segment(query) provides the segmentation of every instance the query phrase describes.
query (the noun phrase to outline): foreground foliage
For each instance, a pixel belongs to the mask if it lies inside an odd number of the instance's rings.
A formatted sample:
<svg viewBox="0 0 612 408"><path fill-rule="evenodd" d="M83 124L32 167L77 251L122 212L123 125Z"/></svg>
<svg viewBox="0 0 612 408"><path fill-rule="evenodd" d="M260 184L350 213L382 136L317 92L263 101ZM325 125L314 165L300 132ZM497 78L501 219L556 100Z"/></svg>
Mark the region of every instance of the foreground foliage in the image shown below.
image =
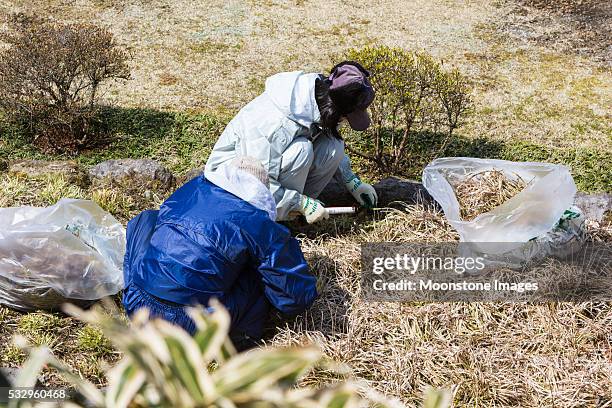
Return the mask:
<svg viewBox="0 0 612 408"><path fill-rule="evenodd" d="M127 65L127 53L118 47L109 31L90 24L71 24L55 22L38 17L19 14L12 17L7 30L0 35L0 40L9 45L0 52L0 107L9 120L23 129L28 138L47 151L74 153L97 141L101 133L98 102L100 86L108 80L129 78L129 69Z"/></svg>
<svg viewBox="0 0 612 408"><path fill-rule="evenodd" d="M351 382L340 382L320 388L294 388L296 381L314 366L322 364L322 353L316 348L262 348L245 353L237 354L227 335L230 324L229 313L219 304L214 304L215 312L208 314L194 307L189 313L198 327L194 338L183 330L163 320L149 320L145 310L137 314L131 327L99 310L84 312L73 306L67 307L67 311L85 321L98 325L104 333L124 354L119 363L108 371L109 384L105 391L101 391L88 381L82 379L49 353L47 348L36 348L30 351L30 357L18 374L15 387L33 387L39 372L46 364L58 370L79 392L89 406L118 408L131 406L200 407L323 407L337 408L369 405L380 407L402 405L387 400L362 384ZM438 407L446 400L436 393L428 399ZM14 401L12 407L27 406L27 402Z"/></svg>

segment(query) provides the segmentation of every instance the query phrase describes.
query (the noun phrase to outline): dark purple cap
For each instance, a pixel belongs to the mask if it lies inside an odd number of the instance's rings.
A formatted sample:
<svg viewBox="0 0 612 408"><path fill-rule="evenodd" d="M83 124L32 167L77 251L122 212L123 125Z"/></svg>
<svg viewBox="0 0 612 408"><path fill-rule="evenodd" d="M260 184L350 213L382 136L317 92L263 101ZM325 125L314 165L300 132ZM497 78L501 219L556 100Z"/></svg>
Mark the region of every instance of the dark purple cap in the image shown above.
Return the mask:
<svg viewBox="0 0 612 408"><path fill-rule="evenodd" d="M341 64L333 69L329 79L331 81L330 92L333 102L340 106L352 129L362 131L368 128L371 122L367 109L374 99L375 93L373 88L368 78L369 74L367 71L357 64L349 62ZM337 103L340 99L342 103Z"/></svg>

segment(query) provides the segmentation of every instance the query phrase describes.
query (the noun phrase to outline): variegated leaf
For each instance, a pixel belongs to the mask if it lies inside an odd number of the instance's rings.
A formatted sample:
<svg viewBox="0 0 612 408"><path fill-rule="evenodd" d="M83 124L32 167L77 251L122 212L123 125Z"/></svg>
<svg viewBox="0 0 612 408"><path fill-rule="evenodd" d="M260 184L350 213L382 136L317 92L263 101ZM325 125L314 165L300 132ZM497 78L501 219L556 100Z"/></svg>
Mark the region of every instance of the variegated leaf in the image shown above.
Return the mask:
<svg viewBox="0 0 612 408"><path fill-rule="evenodd" d="M145 383L146 377L145 373L136 365L132 363L129 359L124 358L121 362L111 369L108 373L109 384L105 395L106 405L109 407L123 408L128 406L138 392L141 390Z"/></svg>
<svg viewBox="0 0 612 408"><path fill-rule="evenodd" d="M240 354L230 360L212 374L219 394L226 396L232 395L232 399L239 401L251 395L255 395L279 383L292 384L308 369L322 357L318 348L311 347L300 349L296 348L278 349L261 349L246 353Z"/></svg>
<svg viewBox="0 0 612 408"><path fill-rule="evenodd" d="M155 326L163 336L171 356L171 360L169 367L172 369L176 379L185 389L190 397L197 404L207 403L216 399L217 397L213 381L208 372L207 362L203 358L199 348L194 338L185 331L164 321L158 321Z"/></svg>

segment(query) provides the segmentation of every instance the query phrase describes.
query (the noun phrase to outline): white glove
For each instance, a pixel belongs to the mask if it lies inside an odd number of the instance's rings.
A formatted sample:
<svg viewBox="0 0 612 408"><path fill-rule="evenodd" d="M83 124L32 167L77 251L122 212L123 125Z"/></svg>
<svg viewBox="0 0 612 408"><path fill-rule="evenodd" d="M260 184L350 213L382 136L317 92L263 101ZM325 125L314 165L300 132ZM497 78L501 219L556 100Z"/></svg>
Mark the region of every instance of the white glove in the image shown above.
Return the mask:
<svg viewBox="0 0 612 408"><path fill-rule="evenodd" d="M300 202L300 209L301 213L305 216L307 222L310 224L317 222L321 220L329 218L329 214L327 210L320 201L304 195L302 195Z"/></svg>
<svg viewBox="0 0 612 408"><path fill-rule="evenodd" d="M375 189L369 184L363 182L355 175L350 181L346 182L346 186L348 190L359 203L363 206L367 208L373 208L376 206L378 198Z"/></svg>

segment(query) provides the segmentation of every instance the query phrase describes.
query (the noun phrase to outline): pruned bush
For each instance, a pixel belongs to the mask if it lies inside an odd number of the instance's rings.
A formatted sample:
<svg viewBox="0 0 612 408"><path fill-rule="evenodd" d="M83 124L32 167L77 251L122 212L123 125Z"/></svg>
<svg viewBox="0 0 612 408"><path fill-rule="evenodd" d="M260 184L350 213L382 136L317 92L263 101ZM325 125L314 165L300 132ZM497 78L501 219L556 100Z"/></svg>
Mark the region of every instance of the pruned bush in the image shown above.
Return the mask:
<svg viewBox="0 0 612 408"><path fill-rule="evenodd" d="M5 117L23 130L23 134L45 151L73 153L98 141L101 134L98 100L101 85L110 79L129 79L129 69L127 63L127 53L117 45L109 31L94 25L61 23L18 13L9 19L8 29L0 34L0 39L5 45L0 51L0 109L4 111Z"/></svg>
<svg viewBox="0 0 612 408"><path fill-rule="evenodd" d="M370 80L376 91L376 97L370 108L372 125L368 131L352 137L357 138L353 152L373 162L385 173L394 173L401 174L406 161L410 159L407 154L411 136L418 132L431 132L445 139L442 143L442 151L455 129L461 125L461 120L470 105L469 86L466 78L456 69L446 70L431 56L422 52L410 52L402 49L383 46L373 46L360 49L353 49L348 51L344 58L360 62L371 74Z"/></svg>

